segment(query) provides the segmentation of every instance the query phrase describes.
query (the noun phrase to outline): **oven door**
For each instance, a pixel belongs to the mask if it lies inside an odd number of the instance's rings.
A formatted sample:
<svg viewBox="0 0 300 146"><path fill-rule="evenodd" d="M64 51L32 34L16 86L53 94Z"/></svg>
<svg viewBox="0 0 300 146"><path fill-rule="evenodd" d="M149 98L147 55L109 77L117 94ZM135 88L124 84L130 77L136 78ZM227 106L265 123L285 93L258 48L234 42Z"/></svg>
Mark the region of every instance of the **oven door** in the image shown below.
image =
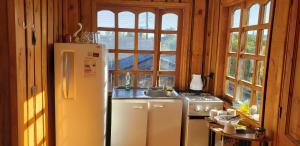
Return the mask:
<svg viewBox="0 0 300 146"><path fill-rule="evenodd" d="M206 120L204 118L206 117L202 116L189 116L188 127L188 135L187 139L188 146L208 146L209 137L209 133L208 124Z"/></svg>

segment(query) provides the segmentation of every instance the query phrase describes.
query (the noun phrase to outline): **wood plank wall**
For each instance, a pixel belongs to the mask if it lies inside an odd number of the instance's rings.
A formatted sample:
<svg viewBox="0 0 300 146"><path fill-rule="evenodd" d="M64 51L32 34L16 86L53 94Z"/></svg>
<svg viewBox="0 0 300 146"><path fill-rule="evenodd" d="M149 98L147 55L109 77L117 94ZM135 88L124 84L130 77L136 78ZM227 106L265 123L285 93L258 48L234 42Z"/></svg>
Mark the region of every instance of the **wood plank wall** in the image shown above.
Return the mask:
<svg viewBox="0 0 300 146"><path fill-rule="evenodd" d="M54 32L54 12L53 8L54 0L0 0L1 7L0 12L0 30L1 34L0 45L0 104L0 146L38 146L49 145L48 136L48 73L49 63L48 55L53 49L53 43L55 39ZM35 31L36 37L36 46L33 45L32 40L33 30ZM33 94L32 85L36 85L37 93Z"/></svg>

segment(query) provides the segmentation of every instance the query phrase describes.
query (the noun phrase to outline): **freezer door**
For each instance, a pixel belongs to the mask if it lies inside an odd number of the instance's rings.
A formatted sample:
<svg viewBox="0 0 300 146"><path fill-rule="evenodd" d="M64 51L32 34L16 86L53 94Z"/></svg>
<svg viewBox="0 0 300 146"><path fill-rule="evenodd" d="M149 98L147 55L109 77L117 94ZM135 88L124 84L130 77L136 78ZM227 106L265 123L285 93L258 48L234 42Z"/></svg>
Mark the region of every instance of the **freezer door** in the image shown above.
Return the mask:
<svg viewBox="0 0 300 146"><path fill-rule="evenodd" d="M106 50L99 45L89 44L55 44L55 109L56 131L56 146L104 146L105 142L105 129L107 94L107 71L105 54Z"/></svg>

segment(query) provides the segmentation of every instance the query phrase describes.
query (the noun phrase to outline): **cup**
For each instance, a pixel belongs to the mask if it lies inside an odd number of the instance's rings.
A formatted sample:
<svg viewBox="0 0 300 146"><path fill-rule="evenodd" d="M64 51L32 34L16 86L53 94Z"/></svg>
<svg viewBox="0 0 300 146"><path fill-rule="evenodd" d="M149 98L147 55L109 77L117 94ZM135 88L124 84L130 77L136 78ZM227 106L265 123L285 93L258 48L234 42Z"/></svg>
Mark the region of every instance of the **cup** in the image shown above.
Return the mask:
<svg viewBox="0 0 300 146"><path fill-rule="evenodd" d="M230 121L225 124L223 132L227 134L236 134L236 130L232 123Z"/></svg>
<svg viewBox="0 0 300 146"><path fill-rule="evenodd" d="M218 110L214 109L210 110L209 114L211 119L214 119L215 115L216 117L218 113Z"/></svg>

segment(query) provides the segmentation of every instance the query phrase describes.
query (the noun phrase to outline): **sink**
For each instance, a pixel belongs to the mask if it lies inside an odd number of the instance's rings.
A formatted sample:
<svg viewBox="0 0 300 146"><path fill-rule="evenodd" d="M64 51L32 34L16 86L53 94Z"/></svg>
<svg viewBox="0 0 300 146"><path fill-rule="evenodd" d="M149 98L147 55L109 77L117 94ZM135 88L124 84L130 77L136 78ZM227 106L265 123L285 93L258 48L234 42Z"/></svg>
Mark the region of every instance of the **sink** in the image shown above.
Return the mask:
<svg viewBox="0 0 300 146"><path fill-rule="evenodd" d="M122 88L118 87L120 88L114 88L113 91L112 98L117 99L155 99L177 99L177 98L181 99L181 96L174 90L168 91L164 90L161 88L148 88L150 89L142 88L132 88L129 90L124 89L126 88Z"/></svg>
<svg viewBox="0 0 300 146"><path fill-rule="evenodd" d="M145 90L144 93L146 96L153 97L174 97L179 95L174 91L168 91L160 89L147 89L149 90Z"/></svg>

